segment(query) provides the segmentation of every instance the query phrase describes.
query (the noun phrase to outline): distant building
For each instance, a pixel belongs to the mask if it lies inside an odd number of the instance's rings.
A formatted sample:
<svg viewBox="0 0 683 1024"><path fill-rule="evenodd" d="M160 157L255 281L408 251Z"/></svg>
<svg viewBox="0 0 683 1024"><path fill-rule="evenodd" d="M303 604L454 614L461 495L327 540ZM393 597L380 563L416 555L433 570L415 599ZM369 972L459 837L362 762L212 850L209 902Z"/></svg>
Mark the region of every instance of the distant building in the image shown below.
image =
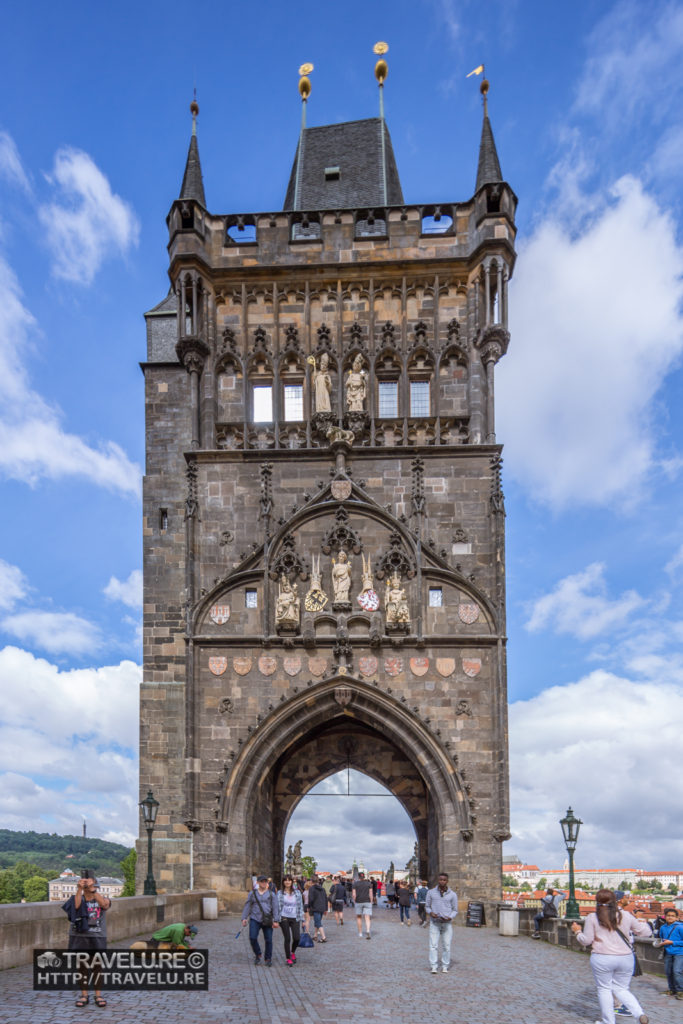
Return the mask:
<svg viewBox="0 0 683 1024"><path fill-rule="evenodd" d="M69 869L65 869L58 877L49 882L49 901L63 901L75 894L80 876ZM97 876L101 894L111 898L120 896L124 885L124 880L107 876Z"/></svg>
<svg viewBox="0 0 683 1024"><path fill-rule="evenodd" d="M673 882L679 891L683 888L683 871L652 871L634 868L589 868L575 867L574 872L576 883L583 883L592 888L618 888L624 881L635 887L639 881L659 881L665 890ZM556 880L561 888L568 888L569 870L566 861L562 868L548 868L540 869L535 865L522 864L517 858L512 858L502 865L502 873L515 878L518 883L528 882L532 887L536 887L540 878L545 878L547 885L552 886Z"/></svg>

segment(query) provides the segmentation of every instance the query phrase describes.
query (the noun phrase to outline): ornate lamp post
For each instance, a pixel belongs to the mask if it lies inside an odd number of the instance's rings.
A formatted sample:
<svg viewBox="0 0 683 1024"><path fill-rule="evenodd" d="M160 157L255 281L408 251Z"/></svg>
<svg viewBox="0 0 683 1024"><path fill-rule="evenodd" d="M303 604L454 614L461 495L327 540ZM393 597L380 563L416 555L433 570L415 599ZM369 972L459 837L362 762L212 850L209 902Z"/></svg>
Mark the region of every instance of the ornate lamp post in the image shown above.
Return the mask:
<svg viewBox="0 0 683 1024"><path fill-rule="evenodd" d="M574 852L577 844L580 826L584 823L575 817L572 808L569 807L566 816L560 822L562 828L563 836L569 859L569 897L567 903L565 919L570 920L580 920L579 907L575 897L574 868Z"/></svg>
<svg viewBox="0 0 683 1024"><path fill-rule="evenodd" d="M145 828L147 829L148 845L148 853L147 874L144 882L143 895L157 895L156 886L152 866L152 834L154 829L159 803L153 796L150 788L146 798L138 804L142 810Z"/></svg>

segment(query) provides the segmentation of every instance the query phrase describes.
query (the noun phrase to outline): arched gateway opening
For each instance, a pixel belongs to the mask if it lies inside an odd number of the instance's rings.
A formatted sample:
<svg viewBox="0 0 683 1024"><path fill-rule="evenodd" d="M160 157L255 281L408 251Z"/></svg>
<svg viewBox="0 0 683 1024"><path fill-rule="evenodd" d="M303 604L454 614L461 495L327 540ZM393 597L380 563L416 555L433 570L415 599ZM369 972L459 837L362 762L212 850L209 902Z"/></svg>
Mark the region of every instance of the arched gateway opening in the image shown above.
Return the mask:
<svg viewBox="0 0 683 1024"><path fill-rule="evenodd" d="M427 722L418 718L402 700L356 677L341 675L305 689L283 707L274 709L244 745L233 767L222 814L230 823L229 888L243 894L247 875L259 871L279 877L282 870L284 838L289 820L299 801L322 779L346 767L358 769L386 786L405 808L413 824L418 842L419 873L433 878L440 867L447 863L451 870L464 869L469 857L468 842L473 832L466 789L452 757Z"/></svg>

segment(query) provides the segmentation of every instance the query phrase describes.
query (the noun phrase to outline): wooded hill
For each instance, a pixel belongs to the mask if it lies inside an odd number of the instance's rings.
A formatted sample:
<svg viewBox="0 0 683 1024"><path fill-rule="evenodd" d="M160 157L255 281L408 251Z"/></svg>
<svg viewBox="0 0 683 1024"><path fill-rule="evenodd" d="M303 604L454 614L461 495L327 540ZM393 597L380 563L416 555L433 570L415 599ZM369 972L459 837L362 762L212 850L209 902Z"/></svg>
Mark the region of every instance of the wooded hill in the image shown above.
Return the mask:
<svg viewBox="0 0 683 1024"><path fill-rule="evenodd" d="M46 877L55 878L68 867L79 875L82 868L87 868L99 875L122 877L121 861L129 852L129 847L95 838L70 835L64 836L30 831L24 832L0 829L0 868L9 868L21 861L29 861L43 869Z"/></svg>

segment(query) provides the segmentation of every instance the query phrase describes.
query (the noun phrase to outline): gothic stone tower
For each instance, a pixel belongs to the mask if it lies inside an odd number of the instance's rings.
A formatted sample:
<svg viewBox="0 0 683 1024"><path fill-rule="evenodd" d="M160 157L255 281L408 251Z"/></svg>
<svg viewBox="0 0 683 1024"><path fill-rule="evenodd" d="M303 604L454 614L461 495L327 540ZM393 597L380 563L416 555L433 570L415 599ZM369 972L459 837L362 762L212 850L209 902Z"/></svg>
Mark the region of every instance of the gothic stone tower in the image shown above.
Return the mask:
<svg viewBox="0 0 683 1024"><path fill-rule="evenodd" d="M298 802L319 780L350 764L383 783L398 797L415 826L420 875L434 879L439 868L448 871L462 897L490 901L500 898L501 842L508 837L504 521L500 449L494 433L494 365L507 348L507 284L514 262L516 196L503 180L485 104L475 193L465 203L406 204L384 118L302 129L282 212L216 215L206 207L193 106L193 131L182 188L168 215L171 292L147 317L146 410L147 459L144 492L144 679L141 691L141 795L151 787L160 804L154 843L154 868L160 890L215 887L224 906L237 908L253 871L281 874L286 825Z"/></svg>

